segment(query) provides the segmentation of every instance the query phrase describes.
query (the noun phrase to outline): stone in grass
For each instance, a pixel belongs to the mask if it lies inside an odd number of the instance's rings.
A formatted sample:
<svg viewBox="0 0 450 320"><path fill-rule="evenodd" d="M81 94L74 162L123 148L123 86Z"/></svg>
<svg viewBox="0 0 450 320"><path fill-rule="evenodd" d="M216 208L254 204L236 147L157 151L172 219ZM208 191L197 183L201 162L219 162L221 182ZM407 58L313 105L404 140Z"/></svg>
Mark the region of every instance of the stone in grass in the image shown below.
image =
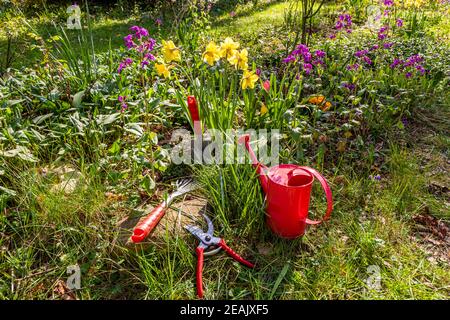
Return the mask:
<svg viewBox="0 0 450 320"><path fill-rule="evenodd" d="M207 204L206 199L200 198L192 198L192 199L181 201L174 200L170 207L154 229L141 243L135 244L130 240L134 228L140 220L145 218L146 214L150 213L154 207L150 205L137 209L135 213L119 222L120 230L119 242L126 245L131 248L145 248L149 246L155 246L163 248L168 246L169 241L168 237L185 239L194 238L191 234L184 229L184 225L195 224L204 227L204 218L200 215L205 212Z"/></svg>
<svg viewBox="0 0 450 320"><path fill-rule="evenodd" d="M80 180L81 180L82 176L81 172L75 168L69 165L63 165L65 166L51 167L44 167L40 169L40 173L44 176L57 181L51 188L50 191L53 193L60 193L69 194L73 193L76 189Z"/></svg>

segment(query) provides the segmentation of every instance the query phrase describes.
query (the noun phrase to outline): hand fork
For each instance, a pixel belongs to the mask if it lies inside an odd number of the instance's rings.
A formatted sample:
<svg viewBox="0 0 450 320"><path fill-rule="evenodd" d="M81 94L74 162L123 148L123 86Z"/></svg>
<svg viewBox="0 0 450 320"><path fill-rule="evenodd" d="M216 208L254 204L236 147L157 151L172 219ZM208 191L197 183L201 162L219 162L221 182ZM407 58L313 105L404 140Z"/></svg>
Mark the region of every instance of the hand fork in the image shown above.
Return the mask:
<svg viewBox="0 0 450 320"><path fill-rule="evenodd" d="M164 215L166 210L174 199L199 187L192 179L182 179L176 181L176 190L169 195L165 201L155 208L141 221L137 224L133 231L133 235L131 236L131 240L135 243L141 242L144 238L145 239L158 223Z"/></svg>

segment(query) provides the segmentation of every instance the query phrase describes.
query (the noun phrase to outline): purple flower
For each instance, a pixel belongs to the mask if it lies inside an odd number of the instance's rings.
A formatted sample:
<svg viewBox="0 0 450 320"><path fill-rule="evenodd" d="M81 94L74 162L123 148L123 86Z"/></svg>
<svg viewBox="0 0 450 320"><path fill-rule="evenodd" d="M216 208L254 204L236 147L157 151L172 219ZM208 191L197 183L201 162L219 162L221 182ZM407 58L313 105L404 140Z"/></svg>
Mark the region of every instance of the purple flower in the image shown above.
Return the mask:
<svg viewBox="0 0 450 320"><path fill-rule="evenodd" d="M155 23L158 27L162 25L162 20L160 18L156 18L158 19L155 19Z"/></svg>
<svg viewBox="0 0 450 320"><path fill-rule="evenodd" d="M146 53L144 56L145 61L146 60L150 60L154 61L155 60L155 56L150 53Z"/></svg>
<svg viewBox="0 0 450 320"><path fill-rule="evenodd" d="M119 95L118 100L121 104L121 112L124 112L128 107L128 106L125 101L126 97L127 96L120 96Z"/></svg>
<svg viewBox="0 0 450 320"><path fill-rule="evenodd" d="M396 23L397 27L402 27L403 25L403 20L399 18L399 19L396 20Z"/></svg>
<svg viewBox="0 0 450 320"><path fill-rule="evenodd" d="M403 64L403 61L399 59L395 58L391 65L390 66L391 69L394 69L399 65Z"/></svg>
<svg viewBox="0 0 450 320"><path fill-rule="evenodd" d="M300 44L296 47L297 51L298 49L301 55L302 53L302 55L306 53L309 53L309 49L306 45L302 44Z"/></svg>
<svg viewBox="0 0 450 320"><path fill-rule="evenodd" d="M141 37L145 37L149 36L149 34L148 30L142 27L137 26L133 26L129 29L134 32L135 32L136 37L139 39L143 38Z"/></svg>
<svg viewBox="0 0 450 320"><path fill-rule="evenodd" d="M129 30L135 32L135 33L139 33L140 31L140 27L138 26L133 26L129 28Z"/></svg>
<svg viewBox="0 0 450 320"><path fill-rule="evenodd" d="M316 50L315 53L316 57L321 58L325 57L326 53L324 51L320 50Z"/></svg>
<svg viewBox="0 0 450 320"><path fill-rule="evenodd" d="M347 29L346 31L348 34L352 33L352 30L351 29Z"/></svg>
<svg viewBox="0 0 450 320"><path fill-rule="evenodd" d="M355 54L356 57L360 58L364 56L368 53L368 50L359 50L361 51L357 51Z"/></svg>
<svg viewBox="0 0 450 320"><path fill-rule="evenodd" d="M256 73L257 76L260 76L261 74L261 69L257 68L255 73Z"/></svg>
<svg viewBox="0 0 450 320"><path fill-rule="evenodd" d="M383 46L386 50L387 49L391 48L394 44L395 43L384 43Z"/></svg>
<svg viewBox="0 0 450 320"><path fill-rule="evenodd" d="M122 70L133 63L133 60L130 58L126 58L126 59L122 61L119 65L118 69L118 73L120 74Z"/></svg>
<svg viewBox="0 0 450 320"><path fill-rule="evenodd" d="M316 59L318 60L314 60L312 63L312 64L317 66L318 65L324 65L324 61L320 59Z"/></svg>
<svg viewBox="0 0 450 320"><path fill-rule="evenodd" d="M364 55L363 59L367 64L371 65L372 63L372 61L369 57L365 56Z"/></svg>
<svg viewBox="0 0 450 320"><path fill-rule="evenodd" d="M117 71L118 73L119 75L125 67L126 66L122 63L120 63Z"/></svg>
<svg viewBox="0 0 450 320"><path fill-rule="evenodd" d="M339 30L343 28L344 27L348 28L351 27L352 23L352 19L350 15L348 14L340 14L338 20L335 25L335 28Z"/></svg>
<svg viewBox="0 0 450 320"><path fill-rule="evenodd" d="M370 175L369 178L370 180L374 180L379 181L381 180L381 176L378 174L374 176Z"/></svg>
<svg viewBox="0 0 450 320"><path fill-rule="evenodd" d="M313 66L309 63L304 63L303 66L303 68L306 74L309 75L311 73Z"/></svg>
<svg viewBox="0 0 450 320"><path fill-rule="evenodd" d="M383 40L387 38L387 35L382 33L379 33L378 35L378 39L381 40Z"/></svg>
<svg viewBox="0 0 450 320"><path fill-rule="evenodd" d="M283 60L284 63L290 63L295 61L296 59L294 55L290 54L289 56L284 59Z"/></svg>
<svg viewBox="0 0 450 320"><path fill-rule="evenodd" d="M336 37L336 35L335 34L331 34L327 37L330 39L335 39Z"/></svg>
<svg viewBox="0 0 450 320"><path fill-rule="evenodd" d="M354 89L356 88L355 84L351 83L348 83L346 82L342 84L342 87L346 88L350 91L356 90Z"/></svg>
<svg viewBox="0 0 450 320"><path fill-rule="evenodd" d="M384 6L389 7L393 5L394 5L394 4L393 0L383 0L383 2Z"/></svg>
<svg viewBox="0 0 450 320"><path fill-rule="evenodd" d="M370 50L371 51L373 51L379 49L379 45L376 44L372 46Z"/></svg>
<svg viewBox="0 0 450 320"><path fill-rule="evenodd" d="M407 72L405 75L406 78L411 78L412 77L412 73L411 72Z"/></svg>
<svg viewBox="0 0 450 320"><path fill-rule="evenodd" d="M321 58L325 57L326 53L321 50L316 50L313 55L310 51L309 47L303 44L298 44L295 48L283 61L285 63L297 62L302 63L302 68L308 76L312 72L313 68L313 65L324 65L324 61Z"/></svg>
<svg viewBox="0 0 450 320"><path fill-rule="evenodd" d="M133 35L131 34L128 35L124 37L125 46L129 49L130 49L135 46L134 42L133 41Z"/></svg>
<svg viewBox="0 0 450 320"><path fill-rule="evenodd" d="M307 52L303 54L303 57L304 61L309 63L310 61L311 63L312 55L308 52Z"/></svg>
<svg viewBox="0 0 450 320"><path fill-rule="evenodd" d="M425 68L421 65L417 65L416 67L416 71L417 69L422 75L426 73L426 72Z"/></svg>
<svg viewBox="0 0 450 320"><path fill-rule="evenodd" d="M406 126L408 125L408 122L406 117L402 117L402 119L401 120L403 125Z"/></svg>
<svg viewBox="0 0 450 320"><path fill-rule="evenodd" d="M352 65L348 65L347 68L346 66L347 70L351 71L351 70L355 71L359 69L360 68L360 64L356 63Z"/></svg>
<svg viewBox="0 0 450 320"><path fill-rule="evenodd" d="M391 11L389 10L384 10L384 11L383 15L386 16L388 16L389 15Z"/></svg>

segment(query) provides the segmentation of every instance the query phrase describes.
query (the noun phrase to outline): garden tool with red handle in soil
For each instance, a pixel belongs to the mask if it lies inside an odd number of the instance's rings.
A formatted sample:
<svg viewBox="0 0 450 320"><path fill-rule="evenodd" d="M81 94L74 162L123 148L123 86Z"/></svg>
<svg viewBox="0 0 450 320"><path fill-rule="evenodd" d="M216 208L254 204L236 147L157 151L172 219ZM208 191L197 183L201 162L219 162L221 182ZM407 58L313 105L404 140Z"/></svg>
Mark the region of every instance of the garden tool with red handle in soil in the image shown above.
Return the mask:
<svg viewBox="0 0 450 320"><path fill-rule="evenodd" d="M169 206L173 199L184 194L189 192L199 187L193 180L189 179L183 179L176 182L176 190L168 196L168 198L155 208L141 221L137 224L133 231L133 235L131 237L132 242L138 243L144 240L148 235L155 227L164 215L166 210Z"/></svg>
<svg viewBox="0 0 450 320"><path fill-rule="evenodd" d="M329 219L333 208L332 193L330 188L327 182L323 176L313 168L291 164L282 164L269 168L258 162L257 158L250 145L250 137L247 133L239 138L239 143L244 143L254 167L256 168L262 188L266 196L267 223L273 232L282 237L292 239L304 235L307 224L311 225L315 225ZM325 192L327 200L327 209L324 217L320 220L312 220L308 219L309 208L312 186L315 177L318 180Z"/></svg>
<svg viewBox="0 0 450 320"><path fill-rule="evenodd" d="M200 242L196 249L197 259L196 275L197 293L199 298L203 298L202 276L204 256L212 255L216 253L221 249L225 250L232 258L244 265L250 268L254 268L254 264L244 259L235 252L229 247L227 245L223 239L218 237L214 237L214 227L212 222L206 215L202 214L207 222L208 228L207 233L197 226L191 225L185 226L186 229L197 238Z"/></svg>

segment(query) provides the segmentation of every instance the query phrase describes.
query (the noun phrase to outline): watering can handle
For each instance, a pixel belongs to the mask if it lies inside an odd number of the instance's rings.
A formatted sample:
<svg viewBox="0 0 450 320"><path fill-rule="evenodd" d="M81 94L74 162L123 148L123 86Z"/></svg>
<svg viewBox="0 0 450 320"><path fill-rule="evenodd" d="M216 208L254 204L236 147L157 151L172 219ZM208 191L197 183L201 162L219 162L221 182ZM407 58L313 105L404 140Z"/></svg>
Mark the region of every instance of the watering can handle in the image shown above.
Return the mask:
<svg viewBox="0 0 450 320"><path fill-rule="evenodd" d="M320 224L320 223L329 219L333 208L333 204L331 188L329 186L326 180L319 172L312 168L308 167L300 166L299 168L304 170L312 174L320 183L325 192L327 200L327 208L326 212L324 216L321 220L314 220L306 219L306 223L312 225Z"/></svg>

